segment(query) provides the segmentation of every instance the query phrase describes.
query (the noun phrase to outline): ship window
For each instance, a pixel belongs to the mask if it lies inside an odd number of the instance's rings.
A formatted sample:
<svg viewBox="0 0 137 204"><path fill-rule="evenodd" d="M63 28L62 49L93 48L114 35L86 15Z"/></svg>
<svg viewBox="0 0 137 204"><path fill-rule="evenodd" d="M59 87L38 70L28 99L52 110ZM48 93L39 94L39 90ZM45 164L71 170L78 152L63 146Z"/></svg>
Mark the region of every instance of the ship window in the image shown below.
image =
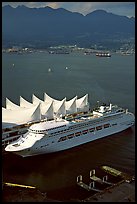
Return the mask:
<svg viewBox="0 0 137 204"><path fill-rule="evenodd" d="M111 124L104 124L104 128L108 128L110 125Z"/></svg>
<svg viewBox="0 0 137 204"><path fill-rule="evenodd" d="M21 145L17 143L17 144L12 145L16 147L20 146Z"/></svg>
<svg viewBox="0 0 137 204"><path fill-rule="evenodd" d="M77 137L81 135L81 132L76 132L75 135Z"/></svg>
<svg viewBox="0 0 137 204"><path fill-rule="evenodd" d="M118 123L114 123L114 124L111 125L113 126L118 125L116 124Z"/></svg>
<svg viewBox="0 0 137 204"><path fill-rule="evenodd" d="M65 136L63 137L62 137L57 141L60 142L66 140L68 138Z"/></svg>
<svg viewBox="0 0 137 204"><path fill-rule="evenodd" d="M68 134L68 139L70 139L74 137L74 134L70 134L69 136Z"/></svg>
<svg viewBox="0 0 137 204"><path fill-rule="evenodd" d="M95 128L90 128L89 130L90 132L94 132Z"/></svg>
<svg viewBox="0 0 137 204"><path fill-rule="evenodd" d="M87 134L88 132L88 130L83 130L82 132L83 134Z"/></svg>
<svg viewBox="0 0 137 204"><path fill-rule="evenodd" d="M97 125L96 130L101 130L102 128L102 126L98 126Z"/></svg>

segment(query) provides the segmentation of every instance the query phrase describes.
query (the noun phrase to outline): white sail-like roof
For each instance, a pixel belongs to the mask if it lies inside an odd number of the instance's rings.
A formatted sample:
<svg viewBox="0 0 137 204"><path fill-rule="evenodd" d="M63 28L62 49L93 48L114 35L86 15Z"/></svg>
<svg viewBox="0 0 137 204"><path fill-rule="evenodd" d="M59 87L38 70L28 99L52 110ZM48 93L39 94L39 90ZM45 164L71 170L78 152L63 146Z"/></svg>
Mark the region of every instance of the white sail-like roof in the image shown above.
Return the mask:
<svg viewBox="0 0 137 204"><path fill-rule="evenodd" d="M40 102L40 107L41 111L42 119L46 118L49 119L53 119L53 101L48 100L48 101L45 102L40 99L33 94L32 96L32 100L33 104L39 104Z"/></svg>
<svg viewBox="0 0 137 204"><path fill-rule="evenodd" d="M53 109L53 101L51 102L46 103L48 102L41 102L41 109L42 119L46 118L49 119L53 119L53 112L54 114Z"/></svg>
<svg viewBox="0 0 137 204"><path fill-rule="evenodd" d="M44 93L44 101L47 102L51 102L52 101L57 102L61 102L63 100L58 100L53 98L48 95L49 94ZM63 101L65 99L64 97Z"/></svg>
<svg viewBox="0 0 137 204"><path fill-rule="evenodd" d="M77 100L77 96L68 101L67 102L65 97L63 100L57 100L52 98L45 93L44 96L44 101L43 101L34 95L32 97L32 103L29 102L20 96L20 106L19 106L15 104L7 98L6 99L6 108L2 107L2 124L12 124L17 125L25 123L42 119L46 118L48 119L52 119L56 116L58 117L62 115L63 117L67 114L72 114L78 112L85 112L89 111L88 94L78 99Z"/></svg>
<svg viewBox="0 0 137 204"><path fill-rule="evenodd" d="M60 115L65 116L66 114L66 110L65 106L66 98L61 101L54 101L53 104L53 108L55 115L60 116Z"/></svg>
<svg viewBox="0 0 137 204"><path fill-rule="evenodd" d="M26 100L22 97L20 95L20 107L25 108L29 108L33 106L34 106L34 105Z"/></svg>
<svg viewBox="0 0 137 204"><path fill-rule="evenodd" d="M33 104L37 104L43 102L45 101L43 101L37 97L33 94L32 97L32 102Z"/></svg>
<svg viewBox="0 0 137 204"><path fill-rule="evenodd" d="M20 105L19 107L17 104L15 104L7 98L6 99L6 109L15 110L20 109Z"/></svg>
<svg viewBox="0 0 137 204"><path fill-rule="evenodd" d="M40 105L37 105L31 108L22 108L14 110L4 109L6 110L2 109L2 123L13 123L17 125L26 123L28 122L40 120L41 118Z"/></svg>
<svg viewBox="0 0 137 204"><path fill-rule="evenodd" d="M88 94L86 94L86 95L76 100L77 112L82 112L80 111L85 112L89 110L88 96Z"/></svg>
<svg viewBox="0 0 137 204"><path fill-rule="evenodd" d="M77 112L76 102L77 98L77 96L75 96L75 97L68 101L67 100L65 104L66 110L66 114L72 114Z"/></svg>
<svg viewBox="0 0 137 204"><path fill-rule="evenodd" d="M60 115L64 116L66 114L66 110L65 106L66 98L65 98L62 100L57 100L51 97L46 93L44 93L44 101L48 103L48 102L52 102L53 100L53 108L54 114L59 116Z"/></svg>
<svg viewBox="0 0 137 204"><path fill-rule="evenodd" d="M54 99L51 97L46 93L44 93L44 101L47 102L51 102L55 100L56 99Z"/></svg>
<svg viewBox="0 0 137 204"><path fill-rule="evenodd" d="M53 119L53 113L54 115L53 106L53 100L51 100L43 101L33 94L32 96L32 100L33 104L37 104L40 103L41 115L42 119L46 118L49 119Z"/></svg>

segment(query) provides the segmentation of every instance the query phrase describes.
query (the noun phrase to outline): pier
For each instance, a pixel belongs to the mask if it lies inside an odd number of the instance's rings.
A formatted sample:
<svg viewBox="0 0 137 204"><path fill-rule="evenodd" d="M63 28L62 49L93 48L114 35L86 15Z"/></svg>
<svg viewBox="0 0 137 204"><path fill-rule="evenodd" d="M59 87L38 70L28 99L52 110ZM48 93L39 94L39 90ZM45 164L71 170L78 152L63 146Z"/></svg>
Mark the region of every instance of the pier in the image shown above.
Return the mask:
<svg viewBox="0 0 137 204"><path fill-rule="evenodd" d="M127 174L111 167L105 166L101 166L100 169L101 170L103 175L102 178L98 176L96 176L96 169L91 170L89 173L89 181L90 179L89 185L85 184L82 180L82 175L79 175L77 178L77 185L84 189L82 190L92 191L96 192L89 197L83 200L85 202L95 202L95 200L99 202L109 201L109 198L111 202L112 197L114 201L115 198L115 201L120 202L121 199L123 203L125 199L125 201L132 202L132 200L135 200L135 192L133 192L134 187L134 183L135 177ZM132 189L132 194L130 194L130 189L128 192L128 188L131 189ZM121 193L124 191L122 190L125 190L125 194ZM104 172L107 172L106 176L105 174L104 176ZM111 194L113 191L113 196ZM109 181L108 179L109 176ZM102 185L105 184L107 185ZM95 186L96 184L96 188Z"/></svg>
<svg viewBox="0 0 137 204"><path fill-rule="evenodd" d="M82 175L77 176L77 185L78 185L88 191L89 191L93 190L92 191L100 192L104 191L101 189L95 188L95 183L103 184L107 184L112 186L115 184L112 182L108 181L108 175L103 176L103 177L102 179L96 176L95 174L96 170L94 169L90 171L90 174L89 178L90 180L89 185L85 184L82 179Z"/></svg>
<svg viewBox="0 0 137 204"><path fill-rule="evenodd" d="M129 183L135 179L135 177L133 176L131 176L125 173L120 171L108 166L102 166L101 168L106 172L109 174L110 174L116 177L120 176L121 178L125 180L125 182Z"/></svg>
<svg viewBox="0 0 137 204"><path fill-rule="evenodd" d="M96 176L95 175L95 170L96 169L90 171L90 179L91 179L96 182L103 184L113 185L115 183L109 182L108 181L108 175L104 176L103 177L102 179Z"/></svg>
<svg viewBox="0 0 137 204"><path fill-rule="evenodd" d="M93 190L92 191L100 192L102 191L96 188L95 187L95 182L94 181L89 183L89 185L85 184L82 180L82 175L78 175L80 176L77 176L77 185L78 185L83 188L89 191Z"/></svg>

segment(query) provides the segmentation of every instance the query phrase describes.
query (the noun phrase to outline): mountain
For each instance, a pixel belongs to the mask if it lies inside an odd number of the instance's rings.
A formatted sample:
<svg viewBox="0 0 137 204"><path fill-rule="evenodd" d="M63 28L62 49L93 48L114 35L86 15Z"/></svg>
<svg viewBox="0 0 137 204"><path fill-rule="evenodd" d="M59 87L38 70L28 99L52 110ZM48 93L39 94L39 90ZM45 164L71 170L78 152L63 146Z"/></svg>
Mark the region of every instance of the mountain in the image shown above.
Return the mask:
<svg viewBox="0 0 137 204"><path fill-rule="evenodd" d="M3 44L8 43L14 43L21 44L30 43L34 45L45 46L51 46L61 44L67 44L90 45L97 42L114 41L118 40L134 38L135 36L135 18L129 18L125 16L121 16L109 13L103 10L97 10L90 13L85 16L79 13L75 12L71 12L65 9L61 8L57 9L53 9L49 7L37 8L30 8L23 6L18 6L17 8L13 8L10 6L4 6L2 9L2 38Z"/></svg>

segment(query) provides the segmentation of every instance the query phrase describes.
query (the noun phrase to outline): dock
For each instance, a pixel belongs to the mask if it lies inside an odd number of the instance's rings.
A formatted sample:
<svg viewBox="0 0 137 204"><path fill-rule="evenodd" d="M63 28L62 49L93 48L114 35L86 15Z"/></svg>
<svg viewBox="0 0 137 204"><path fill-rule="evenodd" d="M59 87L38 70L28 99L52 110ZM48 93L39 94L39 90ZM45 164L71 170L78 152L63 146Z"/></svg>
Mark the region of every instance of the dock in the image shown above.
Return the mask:
<svg viewBox="0 0 137 204"><path fill-rule="evenodd" d="M135 181L131 182L133 183L128 183L123 180L122 182L117 183L117 184L106 189L101 193L97 193L81 201L86 202L126 202L124 203L131 202L135 202Z"/></svg>
<svg viewBox="0 0 137 204"><path fill-rule="evenodd" d="M134 184L135 177L127 174L111 167L107 166L101 166L98 170L100 173L100 175L103 175L102 178L98 176L96 176L96 169L91 170L89 174L89 181L90 179L89 185L85 184L82 180L82 175L78 176L77 179L77 185L78 185L85 190L89 191L91 190L95 192L94 194L92 193L91 197L84 199L83 202L95 202L95 200L98 202L104 202L115 201L120 202L120 200L124 200L122 202L126 201L130 202L135 200L135 192L132 190L135 189ZM122 196L123 190L125 190L124 199ZM132 193L131 195L130 190L128 191L131 187ZM112 197L111 193L114 192ZM95 189L95 185L99 187L97 187ZM104 173L107 173L105 176ZM107 184L108 185L103 185L103 184ZM100 168L101 172L99 170ZM95 184L99 183L98 184L98 185ZM108 179L109 176L109 181Z"/></svg>
<svg viewBox="0 0 137 204"><path fill-rule="evenodd" d="M96 176L95 175L95 169L94 169L90 171L90 179L101 184L105 184L112 185L114 184L112 182L108 182L108 175L104 176L103 177L102 179Z"/></svg>
<svg viewBox="0 0 137 204"><path fill-rule="evenodd" d="M89 191L93 190L92 191L100 192L103 191L96 188L95 187L95 182L94 181L89 183L89 185L85 184L82 180L82 175L78 175L80 176L77 176L77 185L78 185L83 188Z"/></svg>
<svg viewBox="0 0 137 204"><path fill-rule="evenodd" d="M107 166L102 166L101 168L106 172L116 177L119 176L123 179L125 180L125 182L129 183L134 180L135 180L135 177L133 176L131 176L125 173L111 167Z"/></svg>
<svg viewBox="0 0 137 204"><path fill-rule="evenodd" d="M88 191L92 191L90 190L98 192L102 192L102 190L97 188L95 188L95 183L106 184L113 186L114 184L113 182L109 182L108 179L108 175L104 176L103 176L102 180L101 178L96 176L95 174L96 170L94 169L90 171L90 175L89 179L90 179L89 185L87 185L87 184L83 182L82 177L82 175L77 176L77 185L78 185Z"/></svg>

